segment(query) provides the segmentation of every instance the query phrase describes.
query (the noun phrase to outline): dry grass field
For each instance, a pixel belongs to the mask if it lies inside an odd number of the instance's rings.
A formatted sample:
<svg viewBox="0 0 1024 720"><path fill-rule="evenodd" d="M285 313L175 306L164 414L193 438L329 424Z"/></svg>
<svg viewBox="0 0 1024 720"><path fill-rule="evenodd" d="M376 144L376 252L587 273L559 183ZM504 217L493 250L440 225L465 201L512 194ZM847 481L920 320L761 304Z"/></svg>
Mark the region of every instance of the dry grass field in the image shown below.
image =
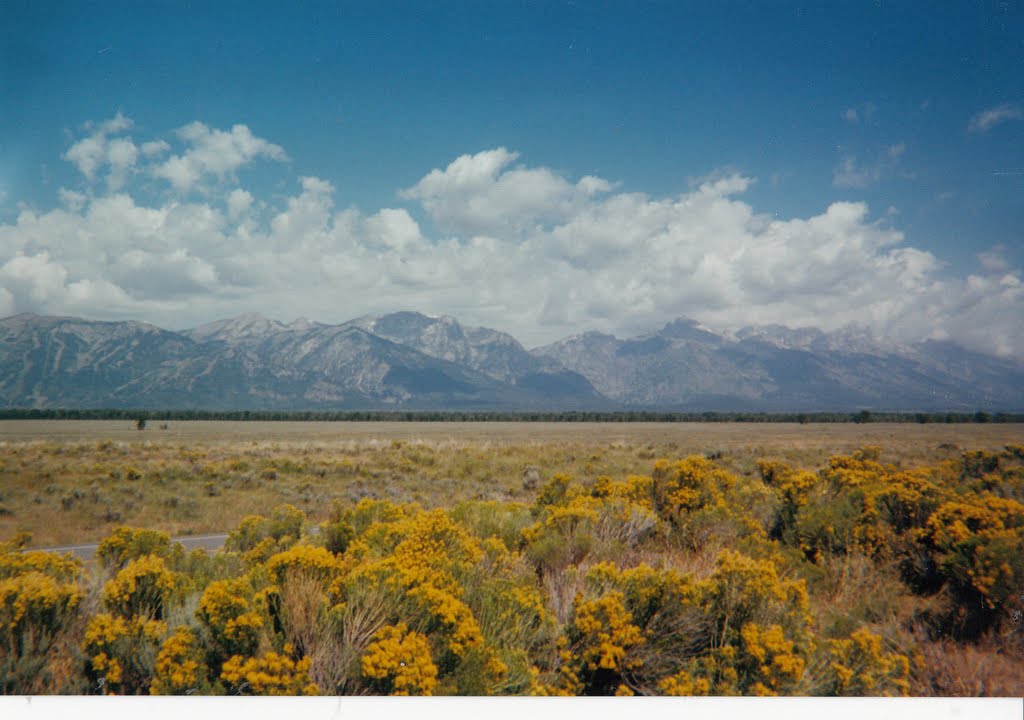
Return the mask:
<svg viewBox="0 0 1024 720"><path fill-rule="evenodd" d="M469 499L532 501L533 492L523 487L523 475L533 467L542 481L559 472L585 483L603 475L649 474L655 459L721 452L720 464L747 477L755 473L757 459L774 458L807 469L817 468L831 456L847 454L867 445L882 448L882 461L905 467L930 464L953 456L963 449L995 451L1024 441L1024 426L1013 424L812 424L762 423L276 422L189 421L153 422L141 432L130 421L0 420L0 540L22 531L31 533L33 547L98 541L120 524L151 528L178 535L228 531L244 517L289 502L314 519L321 520L334 499L352 503L366 497L445 508Z"/></svg>

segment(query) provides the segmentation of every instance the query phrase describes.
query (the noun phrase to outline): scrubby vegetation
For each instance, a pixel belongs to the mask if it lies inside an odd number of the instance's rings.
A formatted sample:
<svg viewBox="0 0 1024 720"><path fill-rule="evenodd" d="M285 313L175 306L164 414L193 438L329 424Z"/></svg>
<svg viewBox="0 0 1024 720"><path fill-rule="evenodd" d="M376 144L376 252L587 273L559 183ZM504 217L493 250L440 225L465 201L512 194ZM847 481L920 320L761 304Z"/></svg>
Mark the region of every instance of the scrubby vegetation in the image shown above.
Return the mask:
<svg viewBox="0 0 1024 720"><path fill-rule="evenodd" d="M830 457L815 468L768 455L751 462L692 454L678 459L644 458L647 472L600 473L596 455L579 476L522 466L507 468L523 497L453 499L434 505L376 497L332 498L316 511L285 503L240 519L221 552L186 551L161 530L119 527L109 533L89 567L68 556L22 550L28 538L19 536L0 547L0 685L5 693L232 694L856 695L1023 694L1024 675L1024 446L995 451L947 452L947 459L914 467L887 461L878 446ZM397 443L387 448L395 467L443 465L449 473L475 458ZM195 484L241 472L267 477L271 469L248 456L195 462ZM318 457L313 465L334 471L350 459ZM298 472L279 457L272 459L282 474Z"/></svg>

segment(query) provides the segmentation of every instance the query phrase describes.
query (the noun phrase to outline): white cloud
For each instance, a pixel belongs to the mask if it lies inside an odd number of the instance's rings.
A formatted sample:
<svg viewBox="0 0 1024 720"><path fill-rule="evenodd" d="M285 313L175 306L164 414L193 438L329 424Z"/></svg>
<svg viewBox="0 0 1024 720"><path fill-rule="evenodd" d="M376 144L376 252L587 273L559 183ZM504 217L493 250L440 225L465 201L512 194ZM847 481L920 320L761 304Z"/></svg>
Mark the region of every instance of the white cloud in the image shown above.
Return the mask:
<svg viewBox="0 0 1024 720"><path fill-rule="evenodd" d="M166 141L160 140L143 143L140 148L143 155L147 157L156 156L168 151L170 149L170 145Z"/></svg>
<svg viewBox="0 0 1024 720"><path fill-rule="evenodd" d="M1004 103L997 106L983 110L972 116L968 124L968 131L972 133L984 133L996 126L1003 123L1021 119L1024 115L1024 111L1017 103Z"/></svg>
<svg viewBox="0 0 1024 720"><path fill-rule="evenodd" d="M433 170L414 186L400 192L402 198L419 201L440 228L457 235L489 234L496 235L516 234L530 228L532 224L554 222L567 217L590 197L611 190L611 184L600 178L588 176L573 184L546 168L510 167L519 156L503 148L458 157L443 170Z"/></svg>
<svg viewBox="0 0 1024 720"><path fill-rule="evenodd" d="M88 198L85 194L61 187L57 193L62 203L72 212L77 212L81 210L87 202Z"/></svg>
<svg viewBox="0 0 1024 720"><path fill-rule="evenodd" d="M862 189L874 184L885 178L899 174L905 177L913 176L901 170L901 160L906 151L906 144L901 142L886 147L878 153L874 160L864 163L860 161L853 155L845 155L833 171L833 186L841 188L851 188Z"/></svg>
<svg viewBox="0 0 1024 720"><path fill-rule="evenodd" d="M239 188L234 188L227 196L227 205L229 218L232 220L237 220L246 214L249 210L253 202L253 196L248 192Z"/></svg>
<svg viewBox="0 0 1024 720"><path fill-rule="evenodd" d="M193 122L179 129L176 134L188 147L182 155L175 155L151 169L154 176L167 180L179 193L194 190L205 176L215 176L219 181L230 177L241 167L260 157L281 161L287 160L287 156L281 147L253 135L246 125L235 124L230 131L213 130L201 122Z"/></svg>
<svg viewBox="0 0 1024 720"><path fill-rule="evenodd" d="M833 186L847 188L864 188L877 181L881 176L881 170L878 164L868 167L861 166L854 156L845 156L833 172Z"/></svg>
<svg viewBox="0 0 1024 720"><path fill-rule="evenodd" d="M91 184L96 178L98 172L106 166L110 168L107 178L108 189L117 190L122 187L129 172L133 170L138 154L137 149L131 140L126 138L110 139L111 135L120 133L131 128L134 123L119 112L115 117L102 123L92 134L72 144L63 157L74 165L84 175L87 182Z"/></svg>
<svg viewBox="0 0 1024 720"><path fill-rule="evenodd" d="M1004 254L1004 248L997 246L978 254L978 260L982 269L988 273L993 274L1000 274L1012 269Z"/></svg>
<svg viewBox="0 0 1024 720"><path fill-rule="evenodd" d="M97 195L62 190L60 206L48 211L23 210L15 222L0 225L0 313L29 311L103 317L137 317L168 327L186 327L255 310L286 320L300 315L335 323L366 313L411 308L508 330L528 344L541 344L581 330L596 329L626 335L649 331L678 316L694 317L714 327L734 328L753 323L812 325L831 331L854 323L900 341L944 336L981 350L1024 353L1024 296L1020 276L996 249L981 258L975 275L956 275L931 254L907 243L888 215L879 220L864 203L836 202L811 217L783 219L757 212L741 198L754 180L740 174L720 174L701 180L679 194L662 197L621 191L604 179L589 176L575 180L549 168L519 164L517 154L500 148L458 158L428 173L401 195L411 206L362 211L336 207L336 191L328 180L300 177L291 196L279 201L230 185L193 203L173 198L146 204L131 186L149 167L141 149L121 191ZM225 132L194 123L180 133L189 149L178 157L186 187L201 187L208 178L225 178L254 157L284 157L282 149L237 129ZM415 219L423 211L445 235L432 238ZM880 150L879 162L896 162L904 152L900 144Z"/></svg>

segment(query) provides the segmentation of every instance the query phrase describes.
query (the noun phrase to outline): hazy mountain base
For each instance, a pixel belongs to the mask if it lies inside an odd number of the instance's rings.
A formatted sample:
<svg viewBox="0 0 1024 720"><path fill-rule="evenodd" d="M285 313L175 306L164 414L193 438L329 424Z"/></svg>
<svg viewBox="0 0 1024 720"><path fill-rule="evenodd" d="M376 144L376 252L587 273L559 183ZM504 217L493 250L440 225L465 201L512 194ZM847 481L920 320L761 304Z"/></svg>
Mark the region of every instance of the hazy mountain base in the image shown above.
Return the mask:
<svg viewBox="0 0 1024 720"><path fill-rule="evenodd" d="M510 335L483 328L464 327L452 318L404 312L331 326L302 320L287 325L256 316L245 316L178 333L135 322L103 323L75 319L20 315L0 321L0 403L6 407L145 408L232 410L323 410L388 409L530 411L645 409L674 410L851 412L862 409L897 411L1015 411L1024 409L1024 367L1019 362L971 353L953 345L933 342L911 347L886 346L860 337L761 328L730 336L713 333L689 321L675 321L653 335L623 341L607 335L587 333L529 352Z"/></svg>

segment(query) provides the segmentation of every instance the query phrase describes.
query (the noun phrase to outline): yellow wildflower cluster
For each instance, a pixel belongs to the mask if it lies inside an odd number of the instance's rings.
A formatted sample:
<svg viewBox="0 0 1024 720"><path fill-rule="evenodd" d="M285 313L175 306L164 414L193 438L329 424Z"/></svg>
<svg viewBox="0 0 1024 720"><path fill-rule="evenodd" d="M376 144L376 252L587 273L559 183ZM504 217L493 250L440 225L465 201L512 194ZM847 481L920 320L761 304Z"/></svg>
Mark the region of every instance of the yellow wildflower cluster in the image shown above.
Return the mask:
<svg viewBox="0 0 1024 720"><path fill-rule="evenodd" d="M654 487L653 478L649 476L629 475L623 480L616 480L608 476L600 476L595 480L591 493L595 498L620 498L650 507L652 502Z"/></svg>
<svg viewBox="0 0 1024 720"><path fill-rule="evenodd" d="M249 515L243 518L238 527L230 533L225 544L226 548L242 553L246 561L251 565L256 565L265 561L274 554L287 549L297 542L300 538L305 517L300 510L291 505L286 504L274 509L270 518L258 515Z"/></svg>
<svg viewBox="0 0 1024 720"><path fill-rule="evenodd" d="M724 503L724 494L731 489L735 481L729 473L716 466L712 461L700 456L690 456L672 464L662 460L655 463L654 476L654 486L657 505L670 517L676 517L681 511L692 511L708 506L715 506Z"/></svg>
<svg viewBox="0 0 1024 720"><path fill-rule="evenodd" d="M386 500L380 500L369 498L363 498L354 507L352 513L352 523L356 533L362 535L373 523L394 523L406 517L409 511L406 506L396 504Z"/></svg>
<svg viewBox="0 0 1024 720"><path fill-rule="evenodd" d="M110 612L126 617L141 616L160 619L164 616L166 605L182 580L179 576L168 569L163 559L154 555L148 555L128 562L125 566L112 580L105 584L103 594L104 603Z"/></svg>
<svg viewBox="0 0 1024 720"><path fill-rule="evenodd" d="M216 648L223 659L235 655L249 656L255 653L259 645L260 635L264 624L262 615L254 611L250 602L246 597L247 592L251 593L244 582L236 579L211 582L201 596L196 616L209 630Z"/></svg>
<svg viewBox="0 0 1024 720"><path fill-rule="evenodd" d="M1011 601L1023 596L1021 589L1024 585L1024 504L1015 500L986 494L980 497L969 497L964 501L943 503L929 518L919 534L919 541L934 554L936 563L946 577L955 600L959 601L962 622L966 623L971 634L983 631L1000 621L999 609Z"/></svg>
<svg viewBox="0 0 1024 720"><path fill-rule="evenodd" d="M782 502L775 530L778 534L792 526L800 509L808 504L811 492L821 484L818 474L802 470L795 470L785 463L775 460L759 460L757 464L763 482L775 490Z"/></svg>
<svg viewBox="0 0 1024 720"><path fill-rule="evenodd" d="M224 663L220 678L227 686L231 694L240 695L316 695L320 692L318 686L310 680L309 673L311 661L308 657L296 662L284 655L273 652L268 652L259 658L247 658L240 656L234 656Z"/></svg>
<svg viewBox="0 0 1024 720"><path fill-rule="evenodd" d="M409 630L403 622L395 626L386 626L378 632L362 657L361 668L364 676L376 682L376 687L382 694L397 695L431 695L437 684L437 668L431 657L429 642L424 635Z"/></svg>
<svg viewBox="0 0 1024 720"><path fill-rule="evenodd" d="M0 580L0 648L15 658L22 657L26 652L39 646L47 646L74 618L85 594L76 583L62 583L48 575L34 570Z"/></svg>
<svg viewBox="0 0 1024 720"><path fill-rule="evenodd" d="M711 682L705 677L694 678L687 670L681 670L675 674L668 676L659 681L657 687L659 694L667 696L707 696L711 694Z"/></svg>
<svg viewBox="0 0 1024 720"><path fill-rule="evenodd" d="M0 579L13 577L31 572L37 572L65 582L73 580L81 573L82 563L70 554L64 555L41 551L20 552L13 549L6 552L0 552Z"/></svg>
<svg viewBox="0 0 1024 720"><path fill-rule="evenodd" d="M681 576L670 570L656 570L646 565L623 569L610 562L595 564L588 572L586 578L589 584L599 595L615 589L622 593L635 622L643 627L648 625L656 614L667 609L693 601L695 597L694 588L689 579Z"/></svg>
<svg viewBox="0 0 1024 720"><path fill-rule="evenodd" d="M620 673L636 667L636 663L629 658L629 652L634 646L644 643L644 638L639 628L632 623L632 614L626 609L624 595L618 591L612 591L599 599L578 603L575 609L575 617L569 634L576 636L576 652L588 671L592 672L602 669Z"/></svg>
<svg viewBox="0 0 1024 720"><path fill-rule="evenodd" d="M74 641L68 642L78 625L79 614L85 603L86 591L78 581L82 564L69 555L64 556L38 551L20 552L21 541L17 539L9 543L0 543L0 692L32 694L47 691L49 674L41 670L55 661Z"/></svg>
<svg viewBox="0 0 1024 720"><path fill-rule="evenodd" d="M291 577L300 575L312 579L326 587L345 569L345 563L339 558L325 548L299 544L274 555L267 561L266 566L272 578L277 584L282 585Z"/></svg>
<svg viewBox="0 0 1024 720"><path fill-rule="evenodd" d="M855 487L873 482L879 477L895 472L896 468L890 465L883 465L877 461L881 450L874 446L868 446L856 452L850 456L835 456L830 458L823 472L824 478L840 487Z"/></svg>
<svg viewBox="0 0 1024 720"><path fill-rule="evenodd" d="M470 608L456 596L427 582L417 582L407 589L406 596L411 602L414 608L413 613L422 613L426 615L426 627L430 629L438 628L446 641L447 649L456 655L462 655L467 648L479 646L483 643L483 638L478 624Z"/></svg>
<svg viewBox="0 0 1024 720"><path fill-rule="evenodd" d="M884 652L882 645L882 638L863 628L853 632L848 639L829 641L829 680L828 693L836 695L905 695L909 693L910 662L906 656L896 653Z"/></svg>
<svg viewBox="0 0 1024 720"><path fill-rule="evenodd" d="M156 653L166 629L166 622L140 617L126 617L102 613L91 618L85 633L83 649L89 660L89 676L105 694L135 694L148 692L153 675Z"/></svg>
<svg viewBox="0 0 1024 720"><path fill-rule="evenodd" d="M675 696L684 695L706 696L710 695L729 696L741 694L745 688L736 666L737 654L734 646L726 645L687 663L687 667L661 679L657 684L658 693ZM756 692L762 688L751 687L750 692Z"/></svg>
<svg viewBox="0 0 1024 720"><path fill-rule="evenodd" d="M185 695L200 694L209 691L202 648L195 634L186 626L180 626L164 642L157 656L154 679L150 689L151 695Z"/></svg>
<svg viewBox="0 0 1024 720"><path fill-rule="evenodd" d="M789 630L802 636L806 633L811 622L806 584L803 580L790 581L779 578L775 562L768 559L758 560L730 550L723 550L718 556L715 569L709 579L699 584L705 610L715 622L713 645L735 644L739 630L749 622L780 622Z"/></svg>
<svg viewBox="0 0 1024 720"><path fill-rule="evenodd" d="M165 558L182 555L183 551L179 544L172 546L169 534L153 530L118 527L98 544L97 556L106 568L113 570L122 570L129 561L149 555L155 555Z"/></svg>
<svg viewBox="0 0 1024 720"><path fill-rule="evenodd" d="M748 681L753 680L749 686L751 695L775 695L793 689L801 679L805 666L805 659L797 650L794 642L785 637L782 627L776 624L765 627L752 623L748 623L740 629L742 653L739 659L740 664L748 659Z"/></svg>
<svg viewBox="0 0 1024 720"><path fill-rule="evenodd" d="M399 540L392 550L393 557L404 568L425 570L447 568L457 571L473 566L483 558L483 552L478 543L466 530L443 511L437 510L430 512L422 512L391 525Z"/></svg>

